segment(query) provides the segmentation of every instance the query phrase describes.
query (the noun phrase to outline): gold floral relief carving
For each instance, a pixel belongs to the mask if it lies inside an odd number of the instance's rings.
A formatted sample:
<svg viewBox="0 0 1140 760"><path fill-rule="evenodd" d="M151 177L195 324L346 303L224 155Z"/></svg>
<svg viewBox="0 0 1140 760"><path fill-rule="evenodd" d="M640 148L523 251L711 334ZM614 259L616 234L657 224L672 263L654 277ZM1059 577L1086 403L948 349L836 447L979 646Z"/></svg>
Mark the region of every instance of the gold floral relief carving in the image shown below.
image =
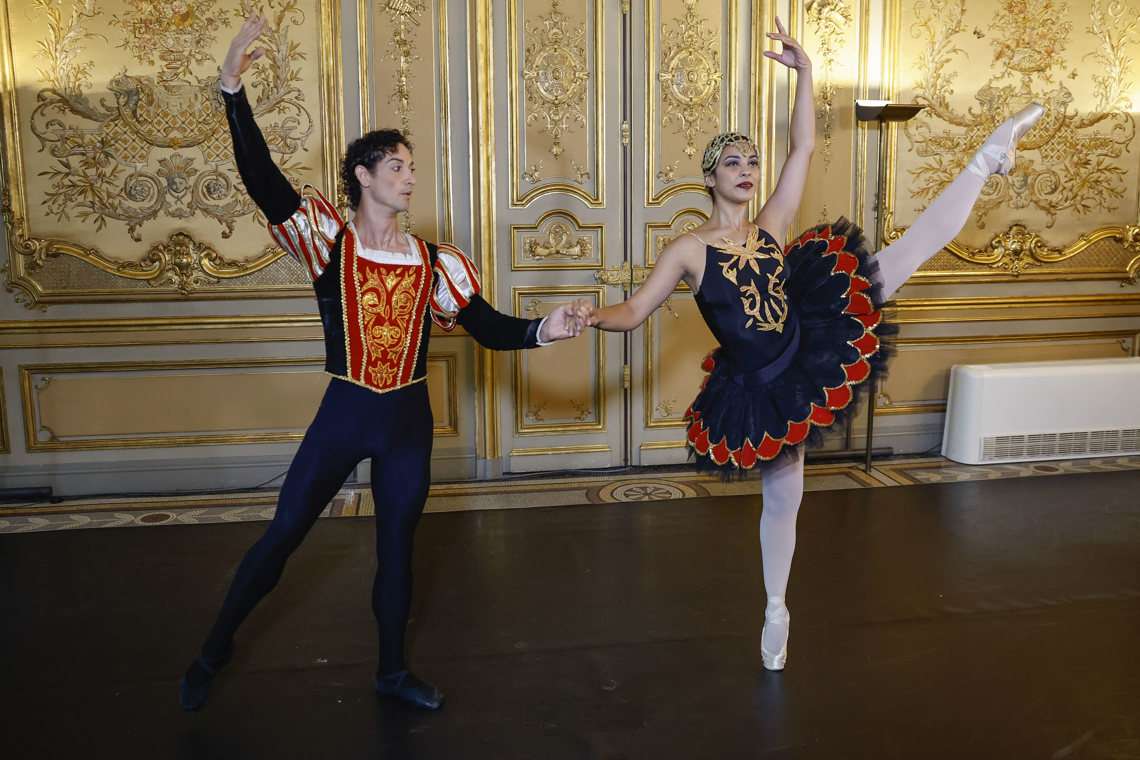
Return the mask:
<svg viewBox="0 0 1140 760"><path fill-rule="evenodd" d="M8 289L29 307L47 296L34 277L53 257L74 257L101 272L184 295L262 270L282 255L261 250L248 260L226 259L200 237L231 238L238 223L264 221L238 178L217 79L217 48L255 5L221 0L174 0L162 4L141 0L30 0L27 19L37 19L34 39L22 28L4 44L12 101L7 113L5 149L10 183L2 202L13 259L8 275ZM308 46L298 39L314 4L295 0L268 0L255 7L270 20L258 43L267 53L244 77L249 100L277 164L296 185L313 172L302 157L318 125L306 102L302 73L308 64ZM131 248L152 225L172 227L172 222L186 231L163 230L167 240L150 244L140 258ZM75 230L75 242L37 232L52 225ZM35 82L34 101L20 114L19 92ZM100 74L125 55L130 62L111 75ZM212 234L200 227L203 218L214 226ZM14 60L14 49L33 51Z"/></svg>
<svg viewBox="0 0 1140 760"><path fill-rule="evenodd" d="M853 9L850 0L807 0L805 7L806 17L818 41L818 57L822 63L822 77L818 86L816 115L819 120L823 139L821 154L822 167L825 174L831 169L832 147L835 125L836 97L838 89L833 77L838 54L842 50L854 20ZM825 207L822 212L822 218L831 218Z"/></svg>
<svg viewBox="0 0 1140 760"><path fill-rule="evenodd" d="M685 14L662 31L662 49L658 79L661 84L661 95L663 102L662 126L674 126L676 133L684 136L686 142L684 150L687 157L692 158L697 152L696 142L705 131L716 129L719 123L718 112L723 77L719 55L720 40L714 30L706 28L706 20L697 13L695 0L685 0Z"/></svg>
<svg viewBox="0 0 1140 760"><path fill-rule="evenodd" d="M586 122L585 111L589 75L586 59L585 24L572 25L561 9L560 0L552 0L551 10L541 20L541 24L526 23L526 32L530 42L525 49L523 75L526 97L531 109L526 118L527 125L541 121L541 131L550 136L553 141L548 151L557 158L564 152L562 137L576 126L584 126Z"/></svg>
<svg viewBox="0 0 1140 760"><path fill-rule="evenodd" d="M526 238L525 249L528 257L539 261L550 258L577 260L591 257L593 252L592 242L589 238L573 236L568 226L557 222L551 225L545 238Z"/></svg>
<svg viewBox="0 0 1140 760"><path fill-rule="evenodd" d="M596 269L600 264L601 251L604 247L604 228L603 224L583 223L572 212L553 210L545 213L532 225L511 225L512 270L539 269Z"/></svg>
<svg viewBox="0 0 1140 760"><path fill-rule="evenodd" d="M651 222L646 225L645 240L645 251L650 266L659 258L667 245L677 238L693 231L708 219L707 212L694 208L688 208L678 212L667 222Z"/></svg>
<svg viewBox="0 0 1140 760"><path fill-rule="evenodd" d="M1133 59L1130 52L1139 40L1136 8L1121 0L1095 0L1087 6L1087 22L1075 28L1069 3L1064 0L1001 0L992 11L984 32L972 14L968 23L965 0L928 0L912 5L911 35L918 41L913 100L926 106L925 114L902 127L919 163L910 169L906 192L927 204L960 173L987 135L1011 114L1033 101L1043 104L1047 113L1019 143L1016 164L1009 176L990 176L973 211L977 229L985 229L992 221L1030 214L1040 217L1043 229L1036 233L1020 222L997 234L981 249L957 241L946 248L960 259L1013 276L1074 257L1098 239L1115 238L1127 250L1136 246L1129 226L1102 227L1060 247L1049 246L1041 236L1063 218L1069 223L1080 218L1114 216L1135 219L1137 210L1120 208L1136 189L1127 158L1136 134L1131 102ZM988 44L993 54L989 73L970 93L973 105L962 108L956 87L979 80L963 78L954 66L964 66L979 43ZM1065 56L1069 47L1088 51L1073 61ZM889 240L902 235L888 218ZM1085 76L1088 83L1069 84Z"/></svg>
<svg viewBox="0 0 1140 760"><path fill-rule="evenodd" d="M425 4L416 0L388 0L383 4L391 30L391 35L387 57L396 64L395 85L388 101L395 104L396 113L399 117L402 131L406 134L411 134L411 106L412 70L413 64L421 58L415 51L414 30L420 25L422 17L426 10Z"/></svg>
<svg viewBox="0 0 1140 760"><path fill-rule="evenodd" d="M39 41L43 66L40 71L43 84L29 122L33 134L55 161L42 175L50 178L50 188L41 200L58 222L89 222L102 231L110 222L125 224L133 240L141 242L140 227L159 216L184 220L200 214L215 220L228 238L238 217L257 213L234 171L228 130L217 89L217 76L196 77L192 67L213 60L204 50L239 13L222 14L213 0L177 0L167 7L144 0L128 0L128 11L111 19L126 35L118 44L129 51L141 65L161 65L154 74L119 73L107 83L112 96L95 103L90 98L92 61L80 61L83 42L96 38L83 24L100 13L95 0L85 0L66 18L54 0L33 0L34 6L48 17L48 36ZM290 40L290 29L306 19L296 0L268 0L270 25L260 42L266 49L266 63L251 70L254 114L263 119L280 118L265 139L280 156L279 165L295 178L310 170L289 160L313 132L313 120L296 86L304 56L298 54Z"/></svg>

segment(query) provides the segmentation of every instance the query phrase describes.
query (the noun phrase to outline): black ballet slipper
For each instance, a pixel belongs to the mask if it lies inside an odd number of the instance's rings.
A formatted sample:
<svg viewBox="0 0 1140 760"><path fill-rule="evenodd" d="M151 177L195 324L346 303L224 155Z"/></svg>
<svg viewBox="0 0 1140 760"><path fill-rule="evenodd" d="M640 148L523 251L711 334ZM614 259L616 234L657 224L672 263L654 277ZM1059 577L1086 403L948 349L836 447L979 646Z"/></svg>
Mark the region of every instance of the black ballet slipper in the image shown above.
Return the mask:
<svg viewBox="0 0 1140 760"><path fill-rule="evenodd" d="M419 678L406 669L389 674L375 678L375 690L380 695L397 699L421 709L430 710L440 709L445 696L433 685Z"/></svg>
<svg viewBox="0 0 1140 760"><path fill-rule="evenodd" d="M204 705L207 700L211 684L215 676L232 658L232 646L219 661L210 661L200 656L192 662L181 680L179 688L179 698L181 706L185 711L197 711Z"/></svg>

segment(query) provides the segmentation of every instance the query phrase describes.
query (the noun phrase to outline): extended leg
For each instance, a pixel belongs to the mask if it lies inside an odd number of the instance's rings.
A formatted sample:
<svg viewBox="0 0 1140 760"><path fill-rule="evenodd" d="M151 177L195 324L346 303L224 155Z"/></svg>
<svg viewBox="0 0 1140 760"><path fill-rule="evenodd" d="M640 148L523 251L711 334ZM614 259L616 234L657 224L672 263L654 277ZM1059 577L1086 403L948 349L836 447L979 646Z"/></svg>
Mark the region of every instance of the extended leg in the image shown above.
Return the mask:
<svg viewBox="0 0 1140 760"><path fill-rule="evenodd" d="M1032 105L1002 124L994 131L963 172L958 175L919 216L899 240L886 247L876 255L882 279L882 299L887 299L928 259L949 244L965 224L981 190L990 175L996 172L1007 173L1012 166L1014 150L1017 142L1037 120L1043 112L1040 106Z"/></svg>
<svg viewBox="0 0 1140 760"><path fill-rule="evenodd" d="M185 709L198 709L206 700L210 681L218 669L228 661L237 629L258 603L277 584L289 556L300 544L324 508L335 495L360 458L358 443L342 433L340 421L352 412L339 404L331 386L291 465L282 489L274 517L263 535L247 552L241 562L199 656L190 666L183 680L180 698Z"/></svg>

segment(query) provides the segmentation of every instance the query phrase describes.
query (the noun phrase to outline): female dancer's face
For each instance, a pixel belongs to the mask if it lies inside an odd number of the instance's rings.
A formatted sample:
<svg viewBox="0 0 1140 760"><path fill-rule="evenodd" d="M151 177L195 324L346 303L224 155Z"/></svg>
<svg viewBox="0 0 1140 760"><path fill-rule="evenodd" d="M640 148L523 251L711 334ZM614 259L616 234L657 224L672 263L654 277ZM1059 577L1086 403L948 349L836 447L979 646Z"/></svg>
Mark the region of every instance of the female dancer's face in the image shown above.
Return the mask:
<svg viewBox="0 0 1140 760"><path fill-rule="evenodd" d="M409 208L412 193L416 182L414 160L410 151L402 144L398 144L395 151L385 156L369 171L362 166L356 166L357 176L361 184L362 198L397 211L405 211Z"/></svg>
<svg viewBox="0 0 1140 760"><path fill-rule="evenodd" d="M759 156L745 145L729 145L724 149L713 174L705 176L706 185L712 189L714 198L736 203L748 203L756 193L759 175Z"/></svg>

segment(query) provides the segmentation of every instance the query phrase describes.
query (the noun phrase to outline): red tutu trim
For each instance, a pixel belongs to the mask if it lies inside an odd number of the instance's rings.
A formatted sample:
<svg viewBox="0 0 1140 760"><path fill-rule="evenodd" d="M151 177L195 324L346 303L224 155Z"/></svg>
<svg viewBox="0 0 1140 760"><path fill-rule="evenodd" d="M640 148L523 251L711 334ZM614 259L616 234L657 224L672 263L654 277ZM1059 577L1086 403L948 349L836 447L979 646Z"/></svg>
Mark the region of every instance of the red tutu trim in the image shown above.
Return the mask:
<svg viewBox="0 0 1140 760"><path fill-rule="evenodd" d="M871 289L873 283L857 273L859 258L845 249L848 241L846 235L833 235L831 225L815 230L810 230L786 248L785 258L800 246L815 240L828 239L828 245L824 254L835 258L831 273L847 275L850 284L844 296L847 300L843 313L860 324L863 329L862 336L847 342L859 352L861 358L849 364L842 365L846 380L838 386L821 388L826 405L812 404L810 412L804 419L788 422L784 434L774 439L767 431L760 442L754 443L747 437L739 448L729 448L723 435L719 440L710 440L712 434L701 418L700 412L689 408L684 418L687 423L687 442L699 456L708 456L718 467L731 463L739 469L751 469L759 462L769 461L777 457L786 446L794 446L803 442L813 427L828 428L836 422L835 411L846 409L855 397L854 388L871 377L872 369L868 359L879 352L881 345L875 330L882 321L882 315L865 292ZM709 376L716 369L717 360L714 351L703 360L701 367ZM702 388L709 379L706 375Z"/></svg>

